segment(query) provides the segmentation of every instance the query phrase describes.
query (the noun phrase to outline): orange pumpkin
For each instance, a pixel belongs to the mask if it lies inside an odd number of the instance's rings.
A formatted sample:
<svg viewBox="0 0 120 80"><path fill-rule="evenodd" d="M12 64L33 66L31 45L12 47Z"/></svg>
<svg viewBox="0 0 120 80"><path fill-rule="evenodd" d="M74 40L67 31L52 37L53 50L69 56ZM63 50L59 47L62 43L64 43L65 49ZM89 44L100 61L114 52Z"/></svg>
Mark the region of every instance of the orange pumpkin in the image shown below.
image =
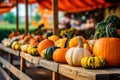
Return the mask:
<svg viewBox="0 0 120 80"><path fill-rule="evenodd" d="M66 63L66 58L65 57L66 53L69 48L66 48L67 46L68 41L67 39L64 45L66 46L64 46L65 48L59 48L54 51L53 56L53 60L56 62L62 63Z"/></svg>
<svg viewBox="0 0 120 80"><path fill-rule="evenodd" d="M118 38L102 38L98 40L97 40L94 46L93 51L93 52L95 56L100 56L104 58L106 62L106 66L111 67L120 67L120 51L119 47L120 43L120 39Z"/></svg>
<svg viewBox="0 0 120 80"><path fill-rule="evenodd" d="M20 32L17 31L15 32L10 33L9 38L12 38L16 36L20 35Z"/></svg>
<svg viewBox="0 0 120 80"><path fill-rule="evenodd" d="M33 46L34 46L38 47L39 43L39 42L35 40L31 40L33 41L30 41L30 45Z"/></svg>
<svg viewBox="0 0 120 80"><path fill-rule="evenodd" d="M44 40L43 40L39 43L38 47L38 51L41 57L45 56L44 55L42 52L41 54L42 50L43 50L49 47L54 46L54 42L52 40L46 39Z"/></svg>
<svg viewBox="0 0 120 80"><path fill-rule="evenodd" d="M39 42L43 40L43 37L39 35L36 35L34 38Z"/></svg>
<svg viewBox="0 0 120 80"><path fill-rule="evenodd" d="M98 39L95 43L93 50L94 55L96 56L100 56L104 58L106 62L106 66L109 67L120 67L120 51L119 47L120 43L120 39L118 38L100 38L102 39ZM111 35L109 35L110 31L109 33L110 30L108 30L109 26L107 26L107 28L106 32L108 37Z"/></svg>

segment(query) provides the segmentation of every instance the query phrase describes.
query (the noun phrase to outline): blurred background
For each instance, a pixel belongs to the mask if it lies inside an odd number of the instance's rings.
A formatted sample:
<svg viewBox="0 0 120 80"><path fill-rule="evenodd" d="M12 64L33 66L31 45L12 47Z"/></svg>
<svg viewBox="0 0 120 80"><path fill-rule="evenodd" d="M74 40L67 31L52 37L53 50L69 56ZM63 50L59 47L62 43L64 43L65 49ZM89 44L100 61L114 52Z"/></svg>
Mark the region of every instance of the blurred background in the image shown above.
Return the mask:
<svg viewBox="0 0 120 80"><path fill-rule="evenodd" d="M96 26L99 22L104 21L109 15L110 14L114 14L118 16L120 19L120 5L118 0L83 0L73 0L75 1L69 0L58 0L58 15L59 15L58 19L59 23L58 26L59 30L61 30L73 28L77 30L81 30L84 34L85 35L84 37L88 39L90 39L93 34L94 34ZM52 4L52 0L28 0L28 9L29 27L29 31L30 33L34 33L35 30L41 26L44 26L44 28L49 29L53 29L53 17ZM0 42L4 37L8 37L8 36L11 32L16 31L16 0L0 0ZM25 1L23 0L18 0L18 4L19 26L19 31L22 33L24 33L25 29L25 21L26 23L25 14Z"/></svg>

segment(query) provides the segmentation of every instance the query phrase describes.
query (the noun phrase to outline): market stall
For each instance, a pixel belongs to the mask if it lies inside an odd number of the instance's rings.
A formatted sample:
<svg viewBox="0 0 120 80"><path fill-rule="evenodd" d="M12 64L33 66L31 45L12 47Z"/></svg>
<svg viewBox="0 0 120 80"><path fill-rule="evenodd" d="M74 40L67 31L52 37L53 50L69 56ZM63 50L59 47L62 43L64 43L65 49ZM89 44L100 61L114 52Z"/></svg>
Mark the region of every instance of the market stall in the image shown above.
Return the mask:
<svg viewBox="0 0 120 80"><path fill-rule="evenodd" d="M94 2L91 0L89 1L87 0L80 2L78 0L74 0L77 2L71 1L65 1L61 2L56 0L53 0L53 2L50 0L48 2L44 0L42 1L38 1L40 7L44 8L53 9L54 21L54 27L53 34L54 35L43 38L43 36L39 35L31 36L33 35L28 35L29 30L28 19L28 5L29 1L25 0L26 6L26 22L25 35L20 35L23 37L17 36L13 36L13 38L18 38L9 43L10 44L5 45L5 43L10 41L4 40L4 44L0 44L0 51L3 50L9 53L10 57L9 56L10 61L5 61L1 56L0 58L0 62L12 73L17 77L22 80L26 79L29 80L33 80L30 78L24 73L26 69L26 61L27 61L36 65L38 65L52 71L52 80L61 80L60 75L66 76L67 77L71 79L78 80L82 79L83 80L119 80L120 78L120 73L119 50L117 44L120 44L119 41L119 34L113 31L115 31L119 29L119 23L115 23L110 20L114 19L118 21L120 19L115 16L111 16L104 22L100 24L97 30L99 33L99 38L106 37L106 35L107 34L107 37L111 37L109 36L111 35L118 38L113 38L111 39L116 39L112 42L114 45L109 44L110 38L105 38L101 39L101 42L98 38L99 41L95 40L87 40L82 36L72 36L70 40L68 34L66 34L67 38L65 37L61 38L57 35L59 35L58 30L58 10L65 10L69 12L79 11L90 10L98 8L101 8L103 4L107 7L111 5L112 4L107 3L106 4L104 0L97 0ZM13 62L12 56L14 55L20 57L20 70L16 69L12 64ZM112 54L111 48L112 50L115 46L117 48L113 51L115 55L109 56L104 56L104 55L108 55L108 53ZM112 29L113 33L109 31L110 26L115 26L115 29ZM73 6L70 6L73 4L80 8L81 9L77 9ZM18 19L16 25L17 25L16 30L19 31L18 26ZM36 2L36 0L32 0L34 1L29 4ZM61 4L65 4L65 2L67 7L66 7ZM0 55L2 56L3 53L1 51ZM101 25L106 27L102 28L101 28ZM71 33L70 29L67 33ZM24 40L23 43L19 42L23 40ZM114 25L109 24L110 22ZM22 0L20 2L24 3ZM17 14L18 12L18 7L17 9ZM101 53L102 50L104 54ZM105 47L106 48L108 49L106 51ZM98 57L98 56L102 56L103 57ZM53 4L52 8L51 4ZM105 32L106 34L102 34L104 33ZM101 36L100 34L104 35ZM82 5L82 6L79 5L83 4ZM95 5L95 7L92 6ZM103 42L107 41L106 42L106 43ZM13 1L15 0L10 0ZM18 0L17 3L19 2ZM84 55L86 56L81 56Z"/></svg>

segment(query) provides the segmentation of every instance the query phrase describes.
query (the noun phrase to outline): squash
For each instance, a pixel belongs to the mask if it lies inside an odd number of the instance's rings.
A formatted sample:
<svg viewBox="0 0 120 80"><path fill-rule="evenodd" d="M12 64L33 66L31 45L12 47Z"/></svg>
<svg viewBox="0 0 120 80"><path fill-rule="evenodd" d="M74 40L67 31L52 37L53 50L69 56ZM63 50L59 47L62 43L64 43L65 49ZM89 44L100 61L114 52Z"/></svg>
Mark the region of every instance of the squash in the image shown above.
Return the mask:
<svg viewBox="0 0 120 80"><path fill-rule="evenodd" d="M54 42L57 42L55 41L59 40L59 36L53 35L47 38L51 40Z"/></svg>
<svg viewBox="0 0 120 80"><path fill-rule="evenodd" d="M19 43L17 41L13 41L11 47L13 49L15 49L15 44Z"/></svg>
<svg viewBox="0 0 120 80"><path fill-rule="evenodd" d="M79 43L79 47L73 47L69 49L66 53L65 57L68 64L74 66L81 66L81 60L83 57L90 56L91 55L89 51L87 49L83 48L82 42L82 38L80 37L78 37L79 42L78 40Z"/></svg>
<svg viewBox="0 0 120 80"><path fill-rule="evenodd" d="M59 48L54 51L53 56L53 60L56 62L62 63L66 63L66 61L65 57L66 53L69 48L67 47L68 41L68 39L67 39L64 45L64 48Z"/></svg>
<svg viewBox="0 0 120 80"><path fill-rule="evenodd" d="M78 45L78 36L75 36L77 37L72 37L74 38L70 39L69 44L70 49L72 47L77 47ZM87 43L87 39L86 41L82 36L83 45L85 43Z"/></svg>
<svg viewBox="0 0 120 80"><path fill-rule="evenodd" d="M101 38L96 41L93 49L93 52L95 56L100 56L104 58L106 63L106 66L109 67L120 67L120 51L119 47L120 43L120 39L118 38L112 38L114 37L110 38ZM108 25L106 31L108 37L109 37L109 34L107 33L110 33L108 29L109 29L110 25Z"/></svg>
<svg viewBox="0 0 120 80"><path fill-rule="evenodd" d="M101 68L105 66L105 62L103 58L98 56L92 57L93 56L89 57L85 57L81 59L81 64L83 68L94 69Z"/></svg>
<svg viewBox="0 0 120 80"><path fill-rule="evenodd" d="M59 47L54 46L50 46L52 47L47 48L44 54L44 58L49 60L53 60L53 52Z"/></svg>
<svg viewBox="0 0 120 80"><path fill-rule="evenodd" d="M29 46L28 44L22 44L20 47L21 51L27 53L27 50Z"/></svg>
<svg viewBox="0 0 120 80"><path fill-rule="evenodd" d="M11 48L15 50L20 50L20 44L16 41L14 41Z"/></svg>
<svg viewBox="0 0 120 80"><path fill-rule="evenodd" d="M28 51L29 54L33 56L38 56L39 55L38 51L38 48L34 46L29 46Z"/></svg>
<svg viewBox="0 0 120 80"><path fill-rule="evenodd" d="M42 50L43 50L54 45L54 42L52 40L46 39L44 40L43 40L39 43L38 47L38 51L41 57L45 56L44 55L42 52L41 54Z"/></svg>
<svg viewBox="0 0 120 80"><path fill-rule="evenodd" d="M64 48L64 45L67 39L68 38L63 38L61 39L60 39L55 42L55 46L62 48Z"/></svg>

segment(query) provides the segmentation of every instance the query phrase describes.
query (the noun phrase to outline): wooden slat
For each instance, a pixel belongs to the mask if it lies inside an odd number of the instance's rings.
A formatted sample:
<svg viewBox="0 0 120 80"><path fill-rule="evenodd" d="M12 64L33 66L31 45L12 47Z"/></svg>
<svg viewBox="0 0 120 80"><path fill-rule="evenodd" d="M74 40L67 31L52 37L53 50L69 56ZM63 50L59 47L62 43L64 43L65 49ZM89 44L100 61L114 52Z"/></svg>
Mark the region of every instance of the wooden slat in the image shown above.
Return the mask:
<svg viewBox="0 0 120 80"><path fill-rule="evenodd" d="M88 69L84 69L80 67L75 67L65 64L60 64L59 67L59 73L63 75L72 79L79 80L109 80L110 75L113 74L119 74L120 76L120 68L109 68L94 70Z"/></svg>
<svg viewBox="0 0 120 80"><path fill-rule="evenodd" d="M48 69L53 71L58 72L58 66L59 64L55 62L46 60L47 59L43 59L41 58L39 63L40 65L41 66Z"/></svg>
<svg viewBox="0 0 120 80"><path fill-rule="evenodd" d="M24 73L19 70L8 62L4 59L1 57L0 56L0 61L10 72L11 70L11 74L12 73L21 80L33 80L29 77Z"/></svg>
<svg viewBox="0 0 120 80"><path fill-rule="evenodd" d="M24 58L20 57L20 70L23 72L25 72L26 64L26 60Z"/></svg>
<svg viewBox="0 0 120 80"><path fill-rule="evenodd" d="M6 47L2 44L0 44L0 49L12 54L16 56L19 56L20 55L20 51L16 51L10 48Z"/></svg>
<svg viewBox="0 0 120 80"><path fill-rule="evenodd" d="M27 53L22 52L21 51L20 56L30 62L35 64L39 64L40 57L31 56L31 55Z"/></svg>
<svg viewBox="0 0 120 80"><path fill-rule="evenodd" d="M0 71L4 77L5 79L6 80L14 80L3 70L0 66Z"/></svg>

